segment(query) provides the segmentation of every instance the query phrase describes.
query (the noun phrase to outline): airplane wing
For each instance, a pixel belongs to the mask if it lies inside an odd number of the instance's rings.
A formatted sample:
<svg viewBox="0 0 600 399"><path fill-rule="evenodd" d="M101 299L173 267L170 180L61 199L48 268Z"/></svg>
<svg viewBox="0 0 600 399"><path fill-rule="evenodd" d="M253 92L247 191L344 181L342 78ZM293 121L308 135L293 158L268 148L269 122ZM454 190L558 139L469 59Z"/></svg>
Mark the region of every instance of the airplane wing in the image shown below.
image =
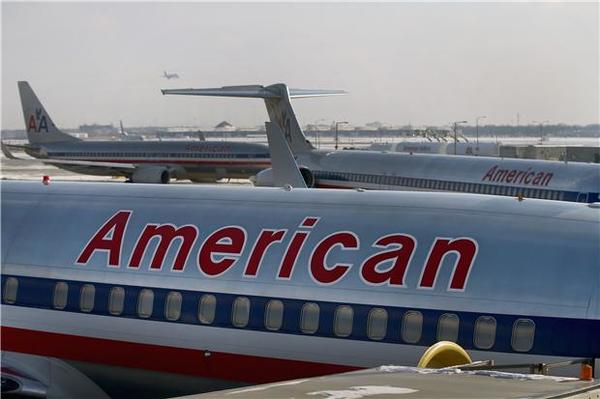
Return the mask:
<svg viewBox="0 0 600 399"><path fill-rule="evenodd" d="M11 149L16 150L23 151L28 148L30 148L30 146L29 145L25 145L11 144L3 142L0 142L0 145L2 153L9 159L20 159L12 154Z"/></svg>
<svg viewBox="0 0 600 399"><path fill-rule="evenodd" d="M114 171L116 175L129 176L137 167L136 165L128 163L107 162L97 161L63 160L57 159L30 158L28 161L38 162L64 168L74 171L86 171L90 172L110 169ZM11 152L11 149L22 150L30 148L32 147L28 145L19 145L0 142L1 150L8 159L16 159L20 160L24 159L16 156Z"/></svg>

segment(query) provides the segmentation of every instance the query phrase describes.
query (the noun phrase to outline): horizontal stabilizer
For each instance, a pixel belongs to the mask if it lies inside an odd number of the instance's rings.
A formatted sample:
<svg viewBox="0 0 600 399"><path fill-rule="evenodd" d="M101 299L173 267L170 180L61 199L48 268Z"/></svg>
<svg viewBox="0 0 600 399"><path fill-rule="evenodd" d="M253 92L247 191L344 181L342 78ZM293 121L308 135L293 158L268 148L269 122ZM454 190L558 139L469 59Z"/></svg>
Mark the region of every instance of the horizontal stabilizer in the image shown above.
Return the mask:
<svg viewBox="0 0 600 399"><path fill-rule="evenodd" d="M243 97L244 98L281 98L284 94L281 89L280 85L265 86L257 85L247 85L243 86L226 86L219 88L196 89L192 88L180 89L161 89L162 95L180 95L203 96ZM289 98L300 98L313 97L330 96L348 94L342 90L305 89L289 89L284 86L288 93Z"/></svg>
<svg viewBox="0 0 600 399"><path fill-rule="evenodd" d="M294 154L307 153L315 150L314 146L308 141L302 130L291 105L291 98L306 98L343 95L347 93L342 90L302 89L291 89L281 82L268 86L256 85L234 86L225 86L220 88L182 89L161 89L163 95L215 96L226 97L260 98L264 100L271 123L277 125L279 131L286 137L289 148Z"/></svg>

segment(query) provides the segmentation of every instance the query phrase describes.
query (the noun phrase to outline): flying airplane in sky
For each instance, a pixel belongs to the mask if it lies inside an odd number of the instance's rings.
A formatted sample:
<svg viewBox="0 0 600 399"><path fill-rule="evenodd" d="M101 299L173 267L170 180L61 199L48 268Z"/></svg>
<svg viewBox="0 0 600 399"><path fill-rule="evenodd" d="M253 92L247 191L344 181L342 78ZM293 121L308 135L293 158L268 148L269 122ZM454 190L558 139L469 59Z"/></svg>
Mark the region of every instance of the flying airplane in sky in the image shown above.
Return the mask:
<svg viewBox="0 0 600 399"><path fill-rule="evenodd" d="M108 176L125 176L130 182L149 183L168 183L171 178L191 180L195 182L211 182L224 178L247 178L270 166L268 147L259 144L238 142L210 141L84 141L60 131L55 125L27 82L18 82L22 104L27 135L29 143L23 146L3 143L2 150L6 153L12 148L22 149L28 154L48 164L79 173Z"/></svg>
<svg viewBox="0 0 600 399"><path fill-rule="evenodd" d="M176 375L196 377L211 389L242 383L259 383L327 374L386 364L416 365L425 348L440 340L454 341L469 351L473 360L492 359L502 363L543 362L576 357L597 359L600 355L600 247L600 210L597 205L473 194L284 188L129 185L90 183L49 183L5 181L1 183L1 316L2 352L62 359L96 381L98 375L122 382L129 374L149 385L176 381ZM2 375L17 384L29 374L15 364L7 371L3 362Z"/></svg>
<svg viewBox="0 0 600 399"><path fill-rule="evenodd" d="M163 77L169 80L172 79L179 79L179 75L176 73L168 73L167 71L163 71Z"/></svg>
<svg viewBox="0 0 600 399"><path fill-rule="evenodd" d="M600 165L571 162L567 163L551 161L446 155L417 154L373 151L318 151L306 138L295 115L289 99L345 93L341 91L318 91L290 89L284 84L276 84L269 86L233 86L209 89L162 89L163 94L262 98L265 102L270 121L278 125L285 136L309 187L342 188L358 188L389 190L405 190L448 191L513 196L593 203L599 201L600 183ZM273 182L271 170L265 170L253 178L256 186L271 186Z"/></svg>

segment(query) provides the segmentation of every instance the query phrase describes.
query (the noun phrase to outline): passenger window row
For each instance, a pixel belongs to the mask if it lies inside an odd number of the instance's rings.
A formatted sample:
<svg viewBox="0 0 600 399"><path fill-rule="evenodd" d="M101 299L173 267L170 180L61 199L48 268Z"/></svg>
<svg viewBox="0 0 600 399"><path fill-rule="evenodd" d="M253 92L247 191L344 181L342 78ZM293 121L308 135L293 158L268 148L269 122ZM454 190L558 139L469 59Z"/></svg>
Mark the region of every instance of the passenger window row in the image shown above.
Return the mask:
<svg viewBox="0 0 600 399"><path fill-rule="evenodd" d="M480 316L475 321L473 329L473 343L476 349L491 349L495 344L497 325L496 319L491 316ZM532 349L535 335L535 324L531 319L519 318L513 324L511 342L512 349L518 352L527 352ZM416 310L407 310L401 318L400 337L404 343L415 344L422 340L424 319L423 314ZM366 330L368 338L372 340L382 340L388 335L388 311L382 308L374 307L368 311ZM333 315L333 334L338 337L347 337L353 334L354 316L354 308L349 305L337 305ZM436 340L458 342L460 321L458 314L443 313L437 320ZM313 302L307 302L302 305L299 316L299 330L305 334L314 334L320 329L320 306ZM264 307L264 328L271 331L279 331L283 326L285 307L284 302L278 299L272 299L267 301ZM238 296L233 301L231 309L231 324L238 328L245 328L249 325L252 302L248 297ZM201 324L209 325L214 323L217 307L217 297L211 294L203 294L198 301L197 318ZM140 289L137 295L136 315L141 318L151 318L155 307L155 297L153 289ZM169 291L165 297L164 316L167 320L176 321L181 318L183 299L181 292ZM123 314L126 294L124 287L115 286L110 289L108 297L108 313L117 316ZM79 309L83 312L90 312L94 309L96 289L93 284L83 284L79 292ZM69 285L65 282L56 282L53 289L52 306L59 311L67 306L69 294ZM3 301L8 304L14 304L17 300L19 281L14 277L8 277L5 281L3 289Z"/></svg>
<svg viewBox="0 0 600 399"><path fill-rule="evenodd" d="M148 157L163 158L210 158L214 159L227 158L267 158L266 154L229 153L191 153L187 152L181 153L151 152L153 153L133 152L53 152L48 154L51 157L93 157L116 158L144 158Z"/></svg>
<svg viewBox="0 0 600 399"><path fill-rule="evenodd" d="M564 193L560 191L543 189L525 188L497 185L484 184L414 178L386 175L375 175L340 172L316 171L314 176L318 179L348 181L363 183L377 184L385 186L395 186L408 187L427 190L451 191L497 195L512 196L517 196L521 193L524 197L557 200L563 200Z"/></svg>

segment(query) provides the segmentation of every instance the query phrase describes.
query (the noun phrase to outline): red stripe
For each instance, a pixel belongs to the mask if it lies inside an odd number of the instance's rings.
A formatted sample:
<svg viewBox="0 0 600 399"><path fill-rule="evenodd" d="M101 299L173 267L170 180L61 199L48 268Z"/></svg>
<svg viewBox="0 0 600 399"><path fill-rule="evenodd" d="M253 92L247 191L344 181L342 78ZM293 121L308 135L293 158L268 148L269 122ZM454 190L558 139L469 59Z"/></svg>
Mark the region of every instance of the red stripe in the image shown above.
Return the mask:
<svg viewBox="0 0 600 399"><path fill-rule="evenodd" d="M154 163L163 165L166 164L202 164L209 165L213 164L218 165L230 165L241 166L239 165L270 167L271 163L266 161L230 160L225 161L213 160L174 160L170 159L162 160L137 159L133 160L123 159L103 159L95 158L91 159L69 158L52 158L56 160L76 161L97 162L132 163L130 164ZM50 162L53 159L49 159Z"/></svg>
<svg viewBox="0 0 600 399"><path fill-rule="evenodd" d="M117 366L129 367L157 371L253 383L263 383L345 372L359 369L357 367L272 358L217 352L211 352L209 357L204 350L178 348L159 345L137 343L47 332L2 326L1 331L2 340L1 345L2 350ZM199 340L202 334L198 334Z"/></svg>

